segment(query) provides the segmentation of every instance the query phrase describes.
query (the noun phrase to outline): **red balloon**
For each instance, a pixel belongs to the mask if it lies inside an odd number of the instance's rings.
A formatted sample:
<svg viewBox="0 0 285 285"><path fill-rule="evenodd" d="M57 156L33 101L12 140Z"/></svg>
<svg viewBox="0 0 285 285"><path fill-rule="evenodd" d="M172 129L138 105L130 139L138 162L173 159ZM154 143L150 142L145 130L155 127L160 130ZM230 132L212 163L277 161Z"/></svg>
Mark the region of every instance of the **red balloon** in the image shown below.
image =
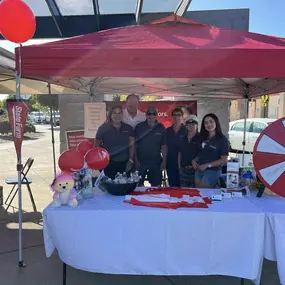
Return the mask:
<svg viewBox="0 0 285 285"><path fill-rule="evenodd" d="M15 43L23 43L27 41L32 38L35 32L36 28L36 22L35 17L32 11L28 5L24 1L20 0L2 0L0 3L0 29L3 36L8 40Z"/></svg>
<svg viewBox="0 0 285 285"><path fill-rule="evenodd" d="M90 142L86 140L87 141L84 141L80 142L77 146L77 150L83 154L83 157L91 148L92 150L93 146Z"/></svg>
<svg viewBox="0 0 285 285"><path fill-rule="evenodd" d="M91 149L86 153L85 157L85 161L88 167L89 168L95 170L99 170L103 169L109 164L110 158L109 154L107 150L103 148L96 147Z"/></svg>
<svg viewBox="0 0 285 285"><path fill-rule="evenodd" d="M84 165L84 157L81 152L80 152L76 150L67 150L61 154L58 160L58 164L60 169L65 173L67 174L71 174L82 169Z"/></svg>

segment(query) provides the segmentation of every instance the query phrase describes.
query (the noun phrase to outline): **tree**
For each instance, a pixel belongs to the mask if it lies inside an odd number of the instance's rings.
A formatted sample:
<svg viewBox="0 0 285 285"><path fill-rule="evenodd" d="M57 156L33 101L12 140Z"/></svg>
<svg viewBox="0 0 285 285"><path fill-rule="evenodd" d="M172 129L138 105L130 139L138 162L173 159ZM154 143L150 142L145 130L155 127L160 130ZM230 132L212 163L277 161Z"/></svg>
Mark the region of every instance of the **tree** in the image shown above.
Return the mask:
<svg viewBox="0 0 285 285"><path fill-rule="evenodd" d="M48 95L37 95L37 99L39 104L42 106L43 110L45 109L49 109L50 113L50 115L51 123L56 122L55 118L55 114L54 111L57 110L58 110L59 106L58 95L56 94L52 94Z"/></svg>
<svg viewBox="0 0 285 285"><path fill-rule="evenodd" d="M121 99L120 95L116 95L118 94L114 95L113 96L113 101L117 101L117 102L121 101Z"/></svg>
<svg viewBox="0 0 285 285"><path fill-rule="evenodd" d="M41 105L39 106L45 107L50 109L51 107L54 110L58 110L59 107L58 96L57 94L51 94L49 95L37 95L37 102Z"/></svg>
<svg viewBox="0 0 285 285"><path fill-rule="evenodd" d="M117 95L113 95L113 101L126 101L126 99L128 95L121 95L115 94Z"/></svg>
<svg viewBox="0 0 285 285"><path fill-rule="evenodd" d="M141 99L141 101L156 101L158 98L158 96L143 96Z"/></svg>

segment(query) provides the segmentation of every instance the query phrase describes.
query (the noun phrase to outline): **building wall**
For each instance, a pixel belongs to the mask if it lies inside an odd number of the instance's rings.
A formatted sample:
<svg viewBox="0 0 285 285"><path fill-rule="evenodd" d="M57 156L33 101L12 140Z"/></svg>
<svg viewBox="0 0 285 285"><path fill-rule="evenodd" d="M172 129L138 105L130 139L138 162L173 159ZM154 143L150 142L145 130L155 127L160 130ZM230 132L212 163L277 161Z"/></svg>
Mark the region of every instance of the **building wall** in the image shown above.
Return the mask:
<svg viewBox="0 0 285 285"><path fill-rule="evenodd" d="M230 115L230 105L231 101L228 99L216 99L208 98L210 99L202 98L201 99L197 99L197 114L199 122L199 131L200 129L201 123L203 118L206 114L213 113L218 116L221 126L224 135L228 136L229 127ZM186 97L175 97L174 100L179 101L181 101L188 100L184 98ZM195 100L192 96L190 100Z"/></svg>
<svg viewBox="0 0 285 285"><path fill-rule="evenodd" d="M237 30L248 31L249 29L249 17L250 9L226 9L224 10L220 10L190 11L186 12L185 17L198 22L215 26L223 28L228 28ZM190 8L191 10L191 5Z"/></svg>
<svg viewBox="0 0 285 285"><path fill-rule="evenodd" d="M59 98L60 122L60 154L67 149L66 145L66 141L65 132L69 130L79 130L84 129L84 103L91 103L91 96L87 95L60 95ZM98 95L94 101L103 101L104 97Z"/></svg>
<svg viewBox="0 0 285 285"><path fill-rule="evenodd" d="M280 93L269 95L269 101L266 107L262 107L262 100L259 98L249 101L249 108L248 117L251 118L257 117L255 118L281 118L285 116L285 92L280 92ZM244 114L243 100L234 100L231 102L230 115L230 119L231 121L243 118Z"/></svg>

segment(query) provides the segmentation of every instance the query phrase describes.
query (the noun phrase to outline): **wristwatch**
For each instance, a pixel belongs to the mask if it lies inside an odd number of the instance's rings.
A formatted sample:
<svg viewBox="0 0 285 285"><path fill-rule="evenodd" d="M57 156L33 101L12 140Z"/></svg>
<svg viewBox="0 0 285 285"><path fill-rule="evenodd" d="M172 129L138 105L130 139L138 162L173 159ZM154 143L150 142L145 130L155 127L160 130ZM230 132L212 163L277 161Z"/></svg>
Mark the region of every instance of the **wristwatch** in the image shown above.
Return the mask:
<svg viewBox="0 0 285 285"><path fill-rule="evenodd" d="M135 162L131 159L128 160L132 163L133 163Z"/></svg>
<svg viewBox="0 0 285 285"><path fill-rule="evenodd" d="M207 167L207 168L211 168L212 166L210 163Z"/></svg>

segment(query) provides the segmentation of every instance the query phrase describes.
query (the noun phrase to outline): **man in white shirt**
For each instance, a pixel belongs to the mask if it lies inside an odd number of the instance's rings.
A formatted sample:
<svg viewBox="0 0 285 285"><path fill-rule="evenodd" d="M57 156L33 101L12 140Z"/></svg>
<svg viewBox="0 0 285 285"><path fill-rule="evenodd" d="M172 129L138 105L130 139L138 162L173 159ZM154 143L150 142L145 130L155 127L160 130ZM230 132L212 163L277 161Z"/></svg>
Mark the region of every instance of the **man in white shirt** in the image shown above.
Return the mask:
<svg viewBox="0 0 285 285"><path fill-rule="evenodd" d="M134 94L129 94L126 100L126 107L123 111L123 122L135 128L137 124L146 120L146 116L145 113L137 109L139 102L139 98L138 96Z"/></svg>

